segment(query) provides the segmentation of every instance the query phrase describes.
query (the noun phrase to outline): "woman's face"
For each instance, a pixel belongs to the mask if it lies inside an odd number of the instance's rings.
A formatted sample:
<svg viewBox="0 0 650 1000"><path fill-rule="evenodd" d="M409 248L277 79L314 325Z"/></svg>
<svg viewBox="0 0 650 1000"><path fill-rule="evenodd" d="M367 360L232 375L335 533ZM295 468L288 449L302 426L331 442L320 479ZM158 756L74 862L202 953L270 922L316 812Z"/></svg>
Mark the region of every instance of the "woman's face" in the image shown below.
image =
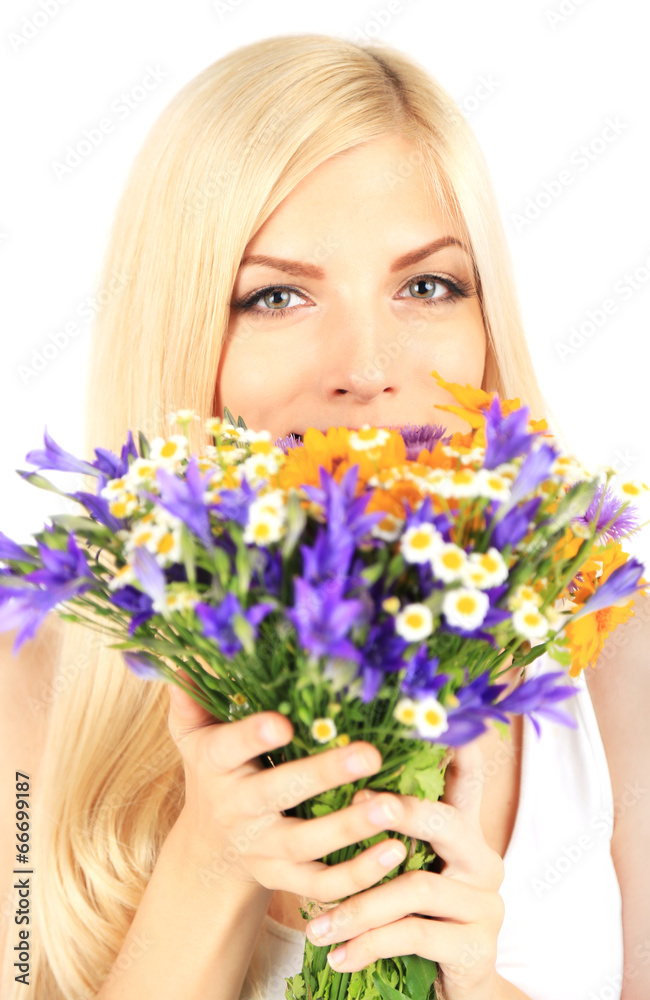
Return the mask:
<svg viewBox="0 0 650 1000"><path fill-rule="evenodd" d="M248 428L270 430L272 440L311 426L318 428L442 423L452 430L468 430L464 420L436 408L436 403L454 403L450 394L439 388L429 373L435 368L446 380L481 386L485 361L486 337L469 254L457 243L423 250L430 243L461 237L435 210L427 207L424 179L417 164L416 147L406 138L391 135L370 141L328 159L303 179L273 212L247 245L234 285L227 340L220 363L216 398L219 418L225 404L236 419L241 414Z"/></svg>

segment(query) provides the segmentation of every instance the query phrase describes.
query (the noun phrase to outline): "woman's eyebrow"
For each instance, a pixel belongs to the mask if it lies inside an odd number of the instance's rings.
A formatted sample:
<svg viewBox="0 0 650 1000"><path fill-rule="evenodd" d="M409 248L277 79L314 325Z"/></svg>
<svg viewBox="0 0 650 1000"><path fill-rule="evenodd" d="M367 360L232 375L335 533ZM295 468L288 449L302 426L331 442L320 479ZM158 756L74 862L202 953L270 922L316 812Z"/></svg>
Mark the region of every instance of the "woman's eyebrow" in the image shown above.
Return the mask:
<svg viewBox="0 0 650 1000"><path fill-rule="evenodd" d="M321 280L325 279L326 273L322 267L309 263L265 255L254 254L243 257L240 264L240 270L247 266L256 264L277 269L293 275ZM469 250L462 241L452 236L444 236L426 244L397 258L391 266L390 273L394 273L416 264L421 260L437 252L447 246L457 245L471 257Z"/></svg>

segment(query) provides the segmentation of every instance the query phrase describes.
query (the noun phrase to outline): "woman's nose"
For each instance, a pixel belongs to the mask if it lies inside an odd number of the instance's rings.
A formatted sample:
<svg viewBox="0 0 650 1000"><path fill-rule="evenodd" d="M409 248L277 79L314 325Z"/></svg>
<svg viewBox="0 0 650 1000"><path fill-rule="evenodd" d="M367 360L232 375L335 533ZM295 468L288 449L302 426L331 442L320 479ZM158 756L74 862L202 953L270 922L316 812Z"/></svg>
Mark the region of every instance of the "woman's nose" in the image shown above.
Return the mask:
<svg viewBox="0 0 650 1000"><path fill-rule="evenodd" d="M326 353L322 368L322 378L328 391L351 394L361 402L367 403L380 393L398 391L402 386L408 344L412 336L411 332L395 321L394 317L380 317L368 314L357 318L347 315L343 335L326 336Z"/></svg>

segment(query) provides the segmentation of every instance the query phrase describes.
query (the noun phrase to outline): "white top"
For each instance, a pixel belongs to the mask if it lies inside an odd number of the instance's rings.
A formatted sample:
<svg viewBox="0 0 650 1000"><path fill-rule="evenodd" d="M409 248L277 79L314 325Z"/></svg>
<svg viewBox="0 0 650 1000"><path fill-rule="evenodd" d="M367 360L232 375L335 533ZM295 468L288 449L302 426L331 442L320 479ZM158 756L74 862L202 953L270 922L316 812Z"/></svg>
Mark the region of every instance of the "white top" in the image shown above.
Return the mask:
<svg viewBox="0 0 650 1000"><path fill-rule="evenodd" d="M577 719L577 730L538 716L541 732L539 739L529 718L524 716L520 799L513 832L504 859L505 877L500 890L505 906L505 916L498 940L497 971L534 1000L620 1000L623 966L622 908L620 890L610 851L613 822L613 797L606 757L584 674L572 679L567 673L562 683L575 683L579 692L556 705ZM285 1000L286 978L301 972L305 933L280 924L266 913L256 947L266 972L264 1000ZM563 669L545 653L526 668L526 677ZM240 1000L252 1000L246 977Z"/></svg>

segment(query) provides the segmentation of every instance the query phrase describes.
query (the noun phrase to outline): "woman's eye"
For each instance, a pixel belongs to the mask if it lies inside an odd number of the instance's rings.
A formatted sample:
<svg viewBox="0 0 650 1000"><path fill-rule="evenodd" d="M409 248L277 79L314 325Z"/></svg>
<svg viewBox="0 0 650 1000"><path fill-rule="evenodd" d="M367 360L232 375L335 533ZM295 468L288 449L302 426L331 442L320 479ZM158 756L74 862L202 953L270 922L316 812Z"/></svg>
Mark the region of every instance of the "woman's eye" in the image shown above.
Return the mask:
<svg viewBox="0 0 650 1000"><path fill-rule="evenodd" d="M422 275L409 281L405 287L410 291L413 287L418 291L414 294L404 296L427 301L442 299L448 300L457 297L458 291L456 286L449 280L444 280L434 275ZM446 291L448 295L441 294Z"/></svg>
<svg viewBox="0 0 650 1000"><path fill-rule="evenodd" d="M409 290L413 287L417 290L416 294L400 295L400 299L410 298L416 301L420 300L426 305L441 305L471 294L471 284L464 282L429 274L424 274L411 279L402 287ZM305 296L296 289L286 286L269 286L246 298L232 302L233 307L241 311L249 311L255 313L265 313L271 318L285 316L301 306L290 304L292 296L305 300Z"/></svg>

